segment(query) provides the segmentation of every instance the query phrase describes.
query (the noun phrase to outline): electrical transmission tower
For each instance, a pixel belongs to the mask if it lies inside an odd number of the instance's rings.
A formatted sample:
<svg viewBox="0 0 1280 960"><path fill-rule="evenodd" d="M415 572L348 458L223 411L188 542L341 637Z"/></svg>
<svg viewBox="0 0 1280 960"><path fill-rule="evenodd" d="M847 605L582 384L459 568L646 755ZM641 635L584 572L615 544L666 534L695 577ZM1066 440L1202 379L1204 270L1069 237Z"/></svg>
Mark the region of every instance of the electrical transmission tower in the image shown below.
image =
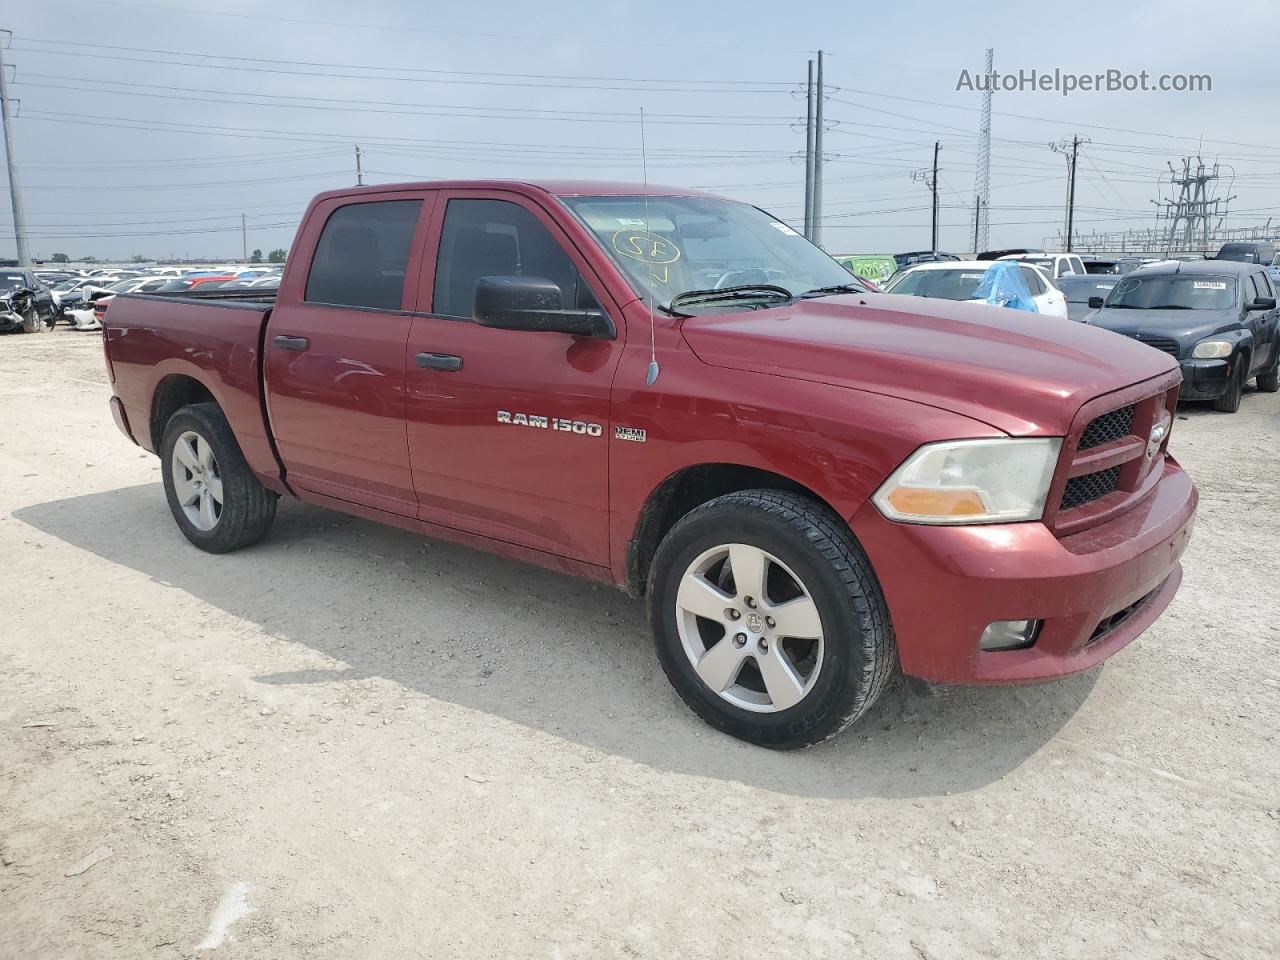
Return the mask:
<svg viewBox="0 0 1280 960"><path fill-rule="evenodd" d="M1170 253L1176 250L1209 249L1211 235L1220 228L1227 214L1227 205L1236 196L1210 197L1219 178L1219 166L1216 162L1209 168L1200 157L1184 158L1180 170L1169 163L1171 190L1176 190L1176 195L1171 198L1153 202L1157 204L1157 229L1164 234L1165 253Z"/></svg>
<svg viewBox="0 0 1280 960"><path fill-rule="evenodd" d="M993 48L987 48L985 58L985 69L988 80L983 96L980 118L980 127L975 179L975 254L986 249L989 241L991 121L992 111L992 84L990 80L993 69Z"/></svg>

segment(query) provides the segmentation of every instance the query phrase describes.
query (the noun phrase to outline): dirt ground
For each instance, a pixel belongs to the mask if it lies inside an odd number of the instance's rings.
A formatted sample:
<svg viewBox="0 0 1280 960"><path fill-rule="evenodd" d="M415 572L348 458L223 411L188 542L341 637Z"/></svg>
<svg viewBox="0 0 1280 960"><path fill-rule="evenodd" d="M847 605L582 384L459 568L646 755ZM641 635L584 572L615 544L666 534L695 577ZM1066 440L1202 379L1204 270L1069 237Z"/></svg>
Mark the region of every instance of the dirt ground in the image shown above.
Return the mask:
<svg viewBox="0 0 1280 960"><path fill-rule="evenodd" d="M0 337L0 550L9 583L0 598L0 958L49 958L734 958L1253 958L1280 956L1280 632L1277 625L1280 395L1247 394L1237 416L1181 410L1171 446L1199 483L1203 500L1180 595L1158 625L1099 670L1050 686L952 691L931 699L894 689L863 722L829 745L778 755L731 740L704 727L670 691L652 652L640 606L618 592L295 503L283 503L273 534L260 546L217 558L183 541L165 506L156 459L127 444L111 423L99 336L65 331Z"/></svg>

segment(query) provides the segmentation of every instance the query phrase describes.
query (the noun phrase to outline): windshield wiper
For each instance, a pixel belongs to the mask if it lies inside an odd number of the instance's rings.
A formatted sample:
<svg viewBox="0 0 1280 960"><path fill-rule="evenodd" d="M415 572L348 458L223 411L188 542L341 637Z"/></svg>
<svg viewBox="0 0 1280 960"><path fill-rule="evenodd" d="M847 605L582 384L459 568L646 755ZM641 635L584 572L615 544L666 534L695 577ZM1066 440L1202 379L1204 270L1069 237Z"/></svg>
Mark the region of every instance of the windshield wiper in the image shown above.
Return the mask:
<svg viewBox="0 0 1280 960"><path fill-rule="evenodd" d="M864 288L855 284L837 284L810 289L799 295L803 298L810 298L834 295L854 293L859 294L869 292Z"/></svg>
<svg viewBox="0 0 1280 960"><path fill-rule="evenodd" d="M1188 306L1172 304L1167 304L1165 305L1161 305L1153 306L1147 309L1168 310L1179 310L1194 309Z"/></svg>
<svg viewBox="0 0 1280 960"><path fill-rule="evenodd" d="M748 284L723 288L685 291L673 297L667 306L667 310L676 310L681 306L695 304L709 304L726 301L776 298L789 303L794 300L792 293L784 287L770 284Z"/></svg>

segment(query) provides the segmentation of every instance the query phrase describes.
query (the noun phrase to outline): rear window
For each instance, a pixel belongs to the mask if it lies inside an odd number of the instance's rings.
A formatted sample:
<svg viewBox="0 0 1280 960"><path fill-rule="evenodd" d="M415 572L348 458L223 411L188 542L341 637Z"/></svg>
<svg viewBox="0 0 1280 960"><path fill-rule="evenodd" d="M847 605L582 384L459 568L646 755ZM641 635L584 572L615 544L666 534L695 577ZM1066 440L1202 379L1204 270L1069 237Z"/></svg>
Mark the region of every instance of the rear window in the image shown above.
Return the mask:
<svg viewBox="0 0 1280 960"><path fill-rule="evenodd" d="M421 200L398 200L348 204L335 210L325 223L313 259L306 286L305 298L308 302L336 306L397 310L401 308L407 267L413 237L422 204Z"/></svg>
<svg viewBox="0 0 1280 960"><path fill-rule="evenodd" d="M986 271L979 268L966 269L921 269L905 273L887 289L888 293L953 300L967 300L971 298Z"/></svg>
<svg viewBox="0 0 1280 960"><path fill-rule="evenodd" d="M1075 303L1086 303L1091 297L1098 296L1105 298L1117 284L1118 280L1101 281L1092 279L1080 280L1068 277L1064 277L1059 280L1057 285L1066 295L1068 302Z"/></svg>

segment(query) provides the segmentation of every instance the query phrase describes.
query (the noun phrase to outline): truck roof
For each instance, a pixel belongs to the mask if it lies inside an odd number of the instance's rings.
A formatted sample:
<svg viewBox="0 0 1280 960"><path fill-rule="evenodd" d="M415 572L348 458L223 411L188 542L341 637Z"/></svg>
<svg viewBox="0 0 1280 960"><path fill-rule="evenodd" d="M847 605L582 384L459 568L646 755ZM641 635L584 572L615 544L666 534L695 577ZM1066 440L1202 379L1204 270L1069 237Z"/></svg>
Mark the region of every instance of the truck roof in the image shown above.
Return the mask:
<svg viewBox="0 0 1280 960"><path fill-rule="evenodd" d="M348 196L413 189L451 190L455 189L488 190L514 190L518 192L535 192L557 196L637 196L647 194L651 196L679 196L712 197L717 195L689 188L623 181L613 181L538 179L505 180L501 179L477 180L425 180L351 187L327 191L317 195L316 200Z"/></svg>

